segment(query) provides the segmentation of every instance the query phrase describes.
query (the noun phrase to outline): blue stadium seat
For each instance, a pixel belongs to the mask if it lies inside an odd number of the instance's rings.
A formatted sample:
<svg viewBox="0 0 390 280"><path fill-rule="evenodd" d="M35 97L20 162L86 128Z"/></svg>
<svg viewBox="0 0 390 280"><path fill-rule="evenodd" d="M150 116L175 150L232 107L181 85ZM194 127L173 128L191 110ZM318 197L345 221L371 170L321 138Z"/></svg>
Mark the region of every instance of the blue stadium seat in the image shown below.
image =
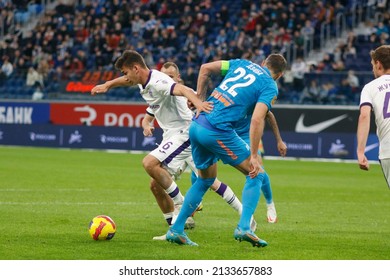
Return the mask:
<svg viewBox="0 0 390 280"><path fill-rule="evenodd" d="M30 13L27 11L16 11L15 14L15 18L16 22L22 24L22 25L28 22L30 18Z"/></svg>
<svg viewBox="0 0 390 280"><path fill-rule="evenodd" d="M41 13L43 9L42 10L42 5L40 4L38 4L30 2L28 5L28 12L32 15L30 16L35 16L40 14Z"/></svg>

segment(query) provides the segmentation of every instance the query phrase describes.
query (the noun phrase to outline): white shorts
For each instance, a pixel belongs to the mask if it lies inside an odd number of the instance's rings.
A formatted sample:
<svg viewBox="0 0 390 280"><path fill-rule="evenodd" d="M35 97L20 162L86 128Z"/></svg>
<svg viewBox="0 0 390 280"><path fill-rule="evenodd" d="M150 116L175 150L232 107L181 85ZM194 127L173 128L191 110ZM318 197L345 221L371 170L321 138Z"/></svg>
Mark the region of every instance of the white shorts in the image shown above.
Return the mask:
<svg viewBox="0 0 390 280"><path fill-rule="evenodd" d="M189 138L188 131L179 131L178 133L172 136L164 138L159 146L154 150L149 153L156 158L161 162L163 166L172 176L176 181L188 166L192 169L195 168L193 163L192 156L192 152Z"/></svg>

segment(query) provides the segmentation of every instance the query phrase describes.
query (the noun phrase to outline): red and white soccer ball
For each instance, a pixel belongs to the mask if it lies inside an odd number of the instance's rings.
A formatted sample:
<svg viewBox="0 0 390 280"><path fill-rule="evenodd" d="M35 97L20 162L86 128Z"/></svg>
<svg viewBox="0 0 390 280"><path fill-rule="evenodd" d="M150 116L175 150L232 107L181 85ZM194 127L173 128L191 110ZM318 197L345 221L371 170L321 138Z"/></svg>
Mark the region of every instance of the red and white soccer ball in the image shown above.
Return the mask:
<svg viewBox="0 0 390 280"><path fill-rule="evenodd" d="M114 221L108 216L104 215L100 215L93 218L89 225L89 232L91 236L94 240L109 240L113 238L115 234L116 230L116 226Z"/></svg>

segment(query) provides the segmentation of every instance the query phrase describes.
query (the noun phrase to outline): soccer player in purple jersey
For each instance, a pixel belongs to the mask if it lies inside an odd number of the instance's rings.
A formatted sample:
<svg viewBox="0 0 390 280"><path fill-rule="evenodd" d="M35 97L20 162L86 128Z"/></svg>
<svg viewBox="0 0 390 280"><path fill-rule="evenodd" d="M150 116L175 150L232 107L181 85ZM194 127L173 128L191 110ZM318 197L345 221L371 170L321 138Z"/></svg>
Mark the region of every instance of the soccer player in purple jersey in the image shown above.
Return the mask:
<svg viewBox="0 0 390 280"><path fill-rule="evenodd" d="M183 161L191 155L191 150L188 132L193 116L193 112L187 107L187 100L196 103L198 114L203 111L209 112L213 106L208 102L202 102L192 89L174 81L167 75L159 71L149 69L146 64L143 58L138 52L127 50L118 59L114 66L123 73L123 76L107 81L103 84L95 86L91 91L92 95L104 93L115 87L124 86L138 86L140 89L140 93L151 109L155 117L163 131L163 139L158 147L145 156L142 163L145 170L165 191L173 201L177 208L181 207L184 198L171 174L180 174L183 170ZM167 221L172 220L172 217L166 217Z"/></svg>
<svg viewBox="0 0 390 280"><path fill-rule="evenodd" d="M370 52L372 68L375 78L374 80L365 85L361 93L360 106L360 114L358 122L357 135L357 152L358 162L360 169L368 171L369 169L369 163L365 155L365 150L370 128L370 123L371 111L374 112L377 129L377 135L379 139L379 159L383 173L389 188L390 188L390 45L383 45Z"/></svg>

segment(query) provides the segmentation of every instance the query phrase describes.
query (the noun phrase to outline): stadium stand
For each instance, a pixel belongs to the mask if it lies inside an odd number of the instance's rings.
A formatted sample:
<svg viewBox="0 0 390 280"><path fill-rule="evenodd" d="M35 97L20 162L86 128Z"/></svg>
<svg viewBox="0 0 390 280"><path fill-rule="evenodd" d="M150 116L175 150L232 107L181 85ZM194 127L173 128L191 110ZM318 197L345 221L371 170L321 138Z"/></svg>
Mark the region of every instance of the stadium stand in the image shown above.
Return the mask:
<svg viewBox="0 0 390 280"><path fill-rule="evenodd" d="M44 99L90 99L88 94L92 85L107 79L107 73L118 75L112 65L124 49L134 49L142 53L150 67L159 69L164 62L169 60L177 63L181 69L183 80L192 86L196 85L196 73L202 63L218 59L247 58L259 63L271 52L282 52L291 66L298 57L302 57L307 67L303 74L305 84L299 89L293 86L294 77L288 72L280 82L280 103L358 104L357 93L365 82L372 78L369 51L379 45L389 42L389 4L385 1L342 0L336 1L282 0L251 1L217 0L183 0L161 1L150 0L136 1L112 0L56 1L52 0L24 1L1 0L0 64L4 65L7 58L13 63L13 73L6 78L0 70L0 98L30 99L37 86L26 86L27 70L32 66L41 76ZM116 89L100 99L116 101L141 101L136 89ZM315 78L325 94L326 98L318 99L302 98L304 89ZM359 81L358 87L348 84L348 70L353 70ZM94 76L90 73L101 73Z"/></svg>

